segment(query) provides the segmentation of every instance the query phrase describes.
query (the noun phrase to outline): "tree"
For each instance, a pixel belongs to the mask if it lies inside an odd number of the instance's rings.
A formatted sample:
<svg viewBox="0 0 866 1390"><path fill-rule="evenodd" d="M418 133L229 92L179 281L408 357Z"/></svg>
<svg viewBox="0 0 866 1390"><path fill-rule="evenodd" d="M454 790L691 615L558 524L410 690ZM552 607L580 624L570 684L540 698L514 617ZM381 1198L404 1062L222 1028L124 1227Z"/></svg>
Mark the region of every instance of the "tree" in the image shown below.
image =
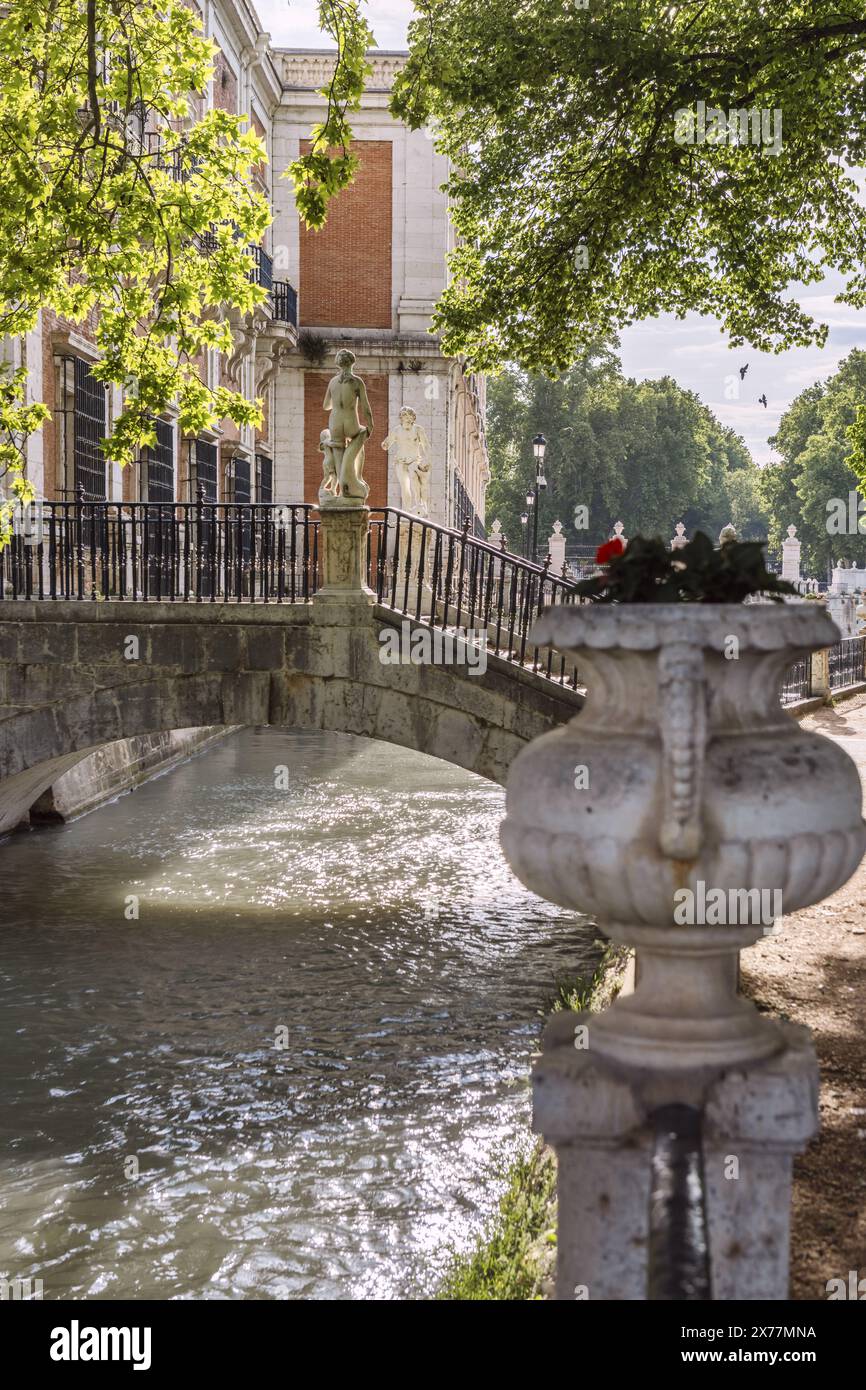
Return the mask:
<svg viewBox="0 0 866 1390"><path fill-rule="evenodd" d="M714 535L732 518L744 538L762 538L767 532L757 487L758 471L742 440L720 424L699 399L669 378L638 383L623 376L611 344L599 342L556 381L511 368L490 382L488 392L488 434L492 475L487 498L487 514L500 517L511 549L520 550L520 520L534 476L531 437L541 431L548 440L544 469L549 485L541 497L538 534L544 543L556 519L562 520L569 538L595 545L607 538L616 519L622 519L628 534L660 535L667 542L677 521L683 519L689 532L700 529Z"/></svg>
<svg viewBox="0 0 866 1390"><path fill-rule="evenodd" d="M761 470L760 491L770 516L770 542L778 547L790 523L796 525L803 545L802 564L805 571L823 577L831 563L840 558L862 562L864 551L863 535L847 529L849 494L858 489L857 453L852 430L856 436L858 413L866 396L866 352L854 349L826 383L817 383L803 390L787 410L770 442L780 455L780 461ZM843 515L846 529L838 530L833 518Z"/></svg>
<svg viewBox="0 0 866 1390"><path fill-rule="evenodd" d="M861 5L829 0L789 0L784 6L744 0L608 0L603 4L565 0L416 0L409 61L392 91L391 110L415 127L431 123L453 167L449 191L459 243L451 258L452 278L435 315L446 353L466 353L477 369L498 369L509 360L531 370L563 371L598 334L668 310L682 316L689 309L719 317L733 343L748 341L765 350L824 341L827 327L814 323L786 289L791 282L813 283L832 265L846 276L845 303L866 304L866 213L848 169L863 163L866 132L866 19Z"/></svg>
<svg viewBox="0 0 866 1390"><path fill-rule="evenodd" d="M351 149L352 133L348 114L360 106L366 80L373 68L366 59L367 50L375 44L373 33L362 11L360 0L318 0L319 28L333 37L336 47L336 59L331 81L320 93L328 101L324 120L315 124L311 132L309 151L300 155L284 173L292 180L297 210L308 227L319 229L324 225L330 200L353 181L359 160Z"/></svg>
<svg viewBox="0 0 866 1390"><path fill-rule="evenodd" d="M124 464L154 439L154 417L175 402L181 430L193 433L228 416L239 424L259 423L258 406L226 388L208 389L198 366L205 349L230 352L233 338L227 311L248 312L265 294L250 278L249 245L259 242L271 218L266 199L252 188L250 167L266 158L263 143L236 117L218 109L196 114L192 95L203 91L213 70L214 44L202 36L198 17L180 0L13 0L0 11L0 165L4 172L0 217L0 335L18 337L33 329L45 307L75 323L91 321L100 358L93 374L125 389L124 407L105 446L108 456ZM33 493L24 473L22 442L44 419L44 408L24 399L22 373L8 373L0 385L0 472L6 472L6 499L27 500ZM8 531L11 500L0 507L0 543Z"/></svg>

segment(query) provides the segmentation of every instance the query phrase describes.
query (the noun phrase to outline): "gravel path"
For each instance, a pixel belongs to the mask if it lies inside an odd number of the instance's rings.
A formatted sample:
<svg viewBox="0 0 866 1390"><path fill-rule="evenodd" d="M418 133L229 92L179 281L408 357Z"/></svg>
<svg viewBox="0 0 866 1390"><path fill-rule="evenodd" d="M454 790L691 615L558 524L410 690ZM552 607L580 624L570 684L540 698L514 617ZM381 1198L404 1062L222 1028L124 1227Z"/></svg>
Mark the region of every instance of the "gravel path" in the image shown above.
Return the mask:
<svg viewBox="0 0 866 1390"><path fill-rule="evenodd" d="M855 1270L866 1279L866 859L853 877L838 893L820 905L786 917L781 935L765 938L742 956L742 983L759 1007L808 1026L814 1035L821 1069L820 1134L796 1162L792 1220L791 1297L795 1299L825 1299L827 1281ZM860 695L833 708L823 709L803 718L803 726L840 740L853 756L860 770L866 804L866 695Z"/></svg>

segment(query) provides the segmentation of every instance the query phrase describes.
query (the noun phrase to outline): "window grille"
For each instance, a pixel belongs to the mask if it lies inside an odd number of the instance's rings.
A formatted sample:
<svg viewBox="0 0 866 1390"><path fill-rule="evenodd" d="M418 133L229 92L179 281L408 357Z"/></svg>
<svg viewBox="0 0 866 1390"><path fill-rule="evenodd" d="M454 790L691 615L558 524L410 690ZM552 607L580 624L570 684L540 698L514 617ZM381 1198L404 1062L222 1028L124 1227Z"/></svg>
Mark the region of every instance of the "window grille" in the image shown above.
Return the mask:
<svg viewBox="0 0 866 1390"><path fill-rule="evenodd" d="M107 430L107 391L105 385L94 377L89 363L77 357L64 356L57 359L58 375L58 409L60 462L63 482L59 492L66 496L75 496L79 487L83 487L85 500L104 500L107 496L106 479L106 464L103 443Z"/></svg>
<svg viewBox="0 0 866 1390"><path fill-rule="evenodd" d="M190 442L190 500L194 501L198 500L198 491L201 485L204 490L204 501L216 502L218 497L218 455L217 444L198 438Z"/></svg>
<svg viewBox="0 0 866 1390"><path fill-rule="evenodd" d="M158 418L155 422L156 436L156 444L147 448L145 453L142 482L143 500L159 503L173 502L175 497L174 458L174 425L169 421Z"/></svg>
<svg viewBox="0 0 866 1390"><path fill-rule="evenodd" d="M251 462L249 457L239 454L235 454L232 461L231 486L231 500L235 503L249 503L251 499Z"/></svg>

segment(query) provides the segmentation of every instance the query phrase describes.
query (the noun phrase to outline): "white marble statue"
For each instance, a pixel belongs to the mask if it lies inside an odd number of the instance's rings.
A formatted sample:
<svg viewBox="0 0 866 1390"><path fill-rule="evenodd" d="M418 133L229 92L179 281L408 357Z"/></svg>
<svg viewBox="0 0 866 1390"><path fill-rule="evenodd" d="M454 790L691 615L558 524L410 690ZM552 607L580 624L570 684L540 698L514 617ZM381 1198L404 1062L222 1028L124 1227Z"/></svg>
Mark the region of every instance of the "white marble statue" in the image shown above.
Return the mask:
<svg viewBox="0 0 866 1390"><path fill-rule="evenodd" d="M373 430L373 418L365 383L352 371L356 356L346 348L335 354L339 373L330 380L322 407L329 412L329 428L320 435L320 447L324 455L323 480L319 501L327 505L356 505L365 501L369 493L369 488L363 478L364 447ZM335 475L338 482L331 481Z"/></svg>
<svg viewBox="0 0 866 1390"><path fill-rule="evenodd" d="M429 515L429 489L430 463L426 456L429 446L429 440L424 430L417 422L416 412L410 407L404 405L399 414L400 425L382 441L382 448L388 451L395 448L394 465L401 492L402 510L424 516Z"/></svg>

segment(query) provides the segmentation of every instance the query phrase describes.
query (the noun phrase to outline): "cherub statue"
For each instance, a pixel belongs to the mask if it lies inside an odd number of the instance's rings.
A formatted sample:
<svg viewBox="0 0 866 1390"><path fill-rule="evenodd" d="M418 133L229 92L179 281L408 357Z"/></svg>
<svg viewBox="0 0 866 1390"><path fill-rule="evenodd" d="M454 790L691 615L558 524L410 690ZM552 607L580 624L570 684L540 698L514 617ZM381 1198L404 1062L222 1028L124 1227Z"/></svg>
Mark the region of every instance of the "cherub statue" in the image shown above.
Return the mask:
<svg viewBox="0 0 866 1390"><path fill-rule="evenodd" d="M334 451L329 430L324 428L320 434L319 450L323 455L323 479L319 491L319 502L322 503L339 495L339 483L337 465L334 455Z"/></svg>
<svg viewBox="0 0 866 1390"><path fill-rule="evenodd" d="M382 446L386 451L396 446L394 465L401 492L403 510L426 516L429 512L429 486L430 462L425 458L429 447L429 440L423 428L417 424L416 411L405 405L399 412L400 425L383 440Z"/></svg>

